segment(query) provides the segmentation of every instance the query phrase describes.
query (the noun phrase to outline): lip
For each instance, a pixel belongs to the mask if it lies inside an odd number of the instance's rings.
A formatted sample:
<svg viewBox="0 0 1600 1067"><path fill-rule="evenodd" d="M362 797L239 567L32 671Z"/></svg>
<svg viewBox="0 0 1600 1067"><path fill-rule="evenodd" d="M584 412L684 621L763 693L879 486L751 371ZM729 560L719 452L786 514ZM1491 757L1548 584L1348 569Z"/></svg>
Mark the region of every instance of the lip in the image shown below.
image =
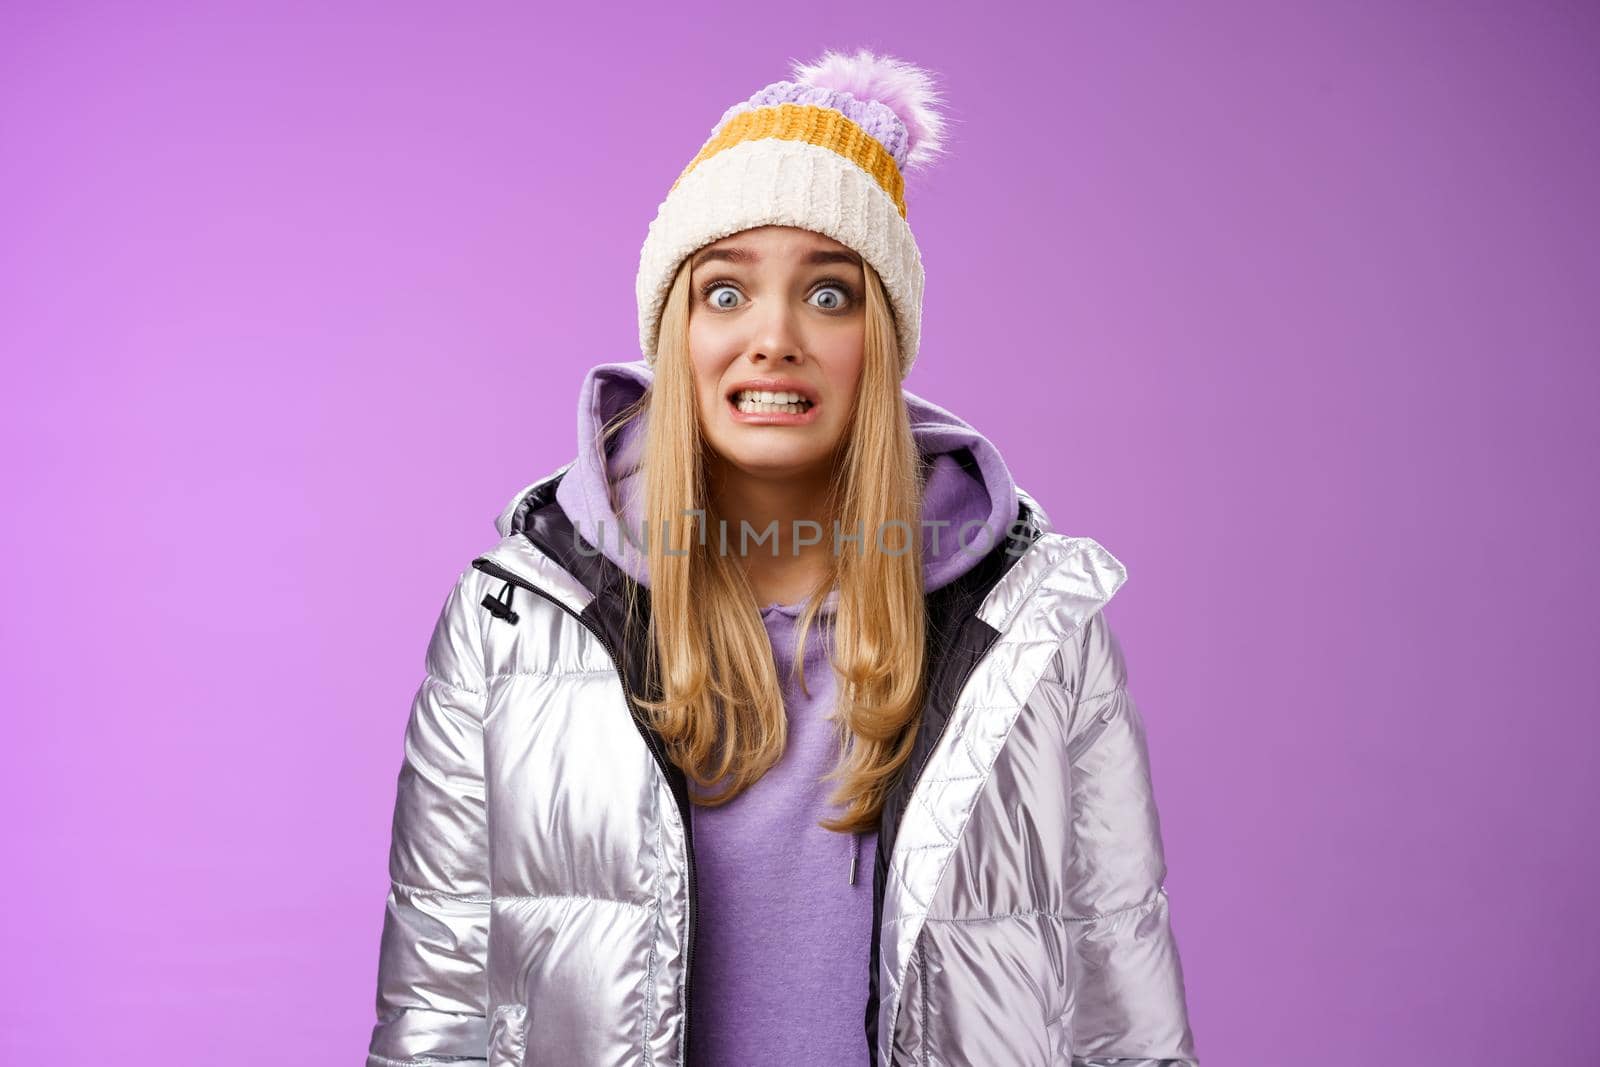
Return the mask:
<svg viewBox="0 0 1600 1067"><path fill-rule="evenodd" d="M815 420L821 407L815 389L803 383L792 379L766 377L743 380L725 392L725 403L732 419L737 423L756 425L782 425L797 426L809 424ZM810 402L811 406L800 415L780 412L760 413L747 413L739 411L733 402L734 394L748 390L783 391L797 393Z"/></svg>

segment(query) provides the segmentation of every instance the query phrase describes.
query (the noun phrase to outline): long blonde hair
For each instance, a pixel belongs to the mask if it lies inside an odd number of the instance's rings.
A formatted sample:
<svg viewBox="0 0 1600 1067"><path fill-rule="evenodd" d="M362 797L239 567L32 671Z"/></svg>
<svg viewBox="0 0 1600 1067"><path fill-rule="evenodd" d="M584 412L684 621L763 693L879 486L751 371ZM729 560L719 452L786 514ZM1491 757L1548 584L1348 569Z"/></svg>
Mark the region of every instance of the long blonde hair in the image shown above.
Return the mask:
<svg viewBox="0 0 1600 1067"><path fill-rule="evenodd" d="M603 429L606 438L635 416L647 414L643 457L645 544L650 579L648 654L661 690L659 700L640 693L636 699L666 744L669 758L691 779L693 802L708 806L726 804L760 779L783 756L788 723L774 656L753 589L735 555L717 549L720 520L706 491L705 450L689 353L690 261L686 256L675 277L664 307L653 384ZM844 811L819 825L842 833L875 829L889 788L909 757L925 692L925 615L920 510L924 473L899 384L897 335L887 297L877 273L866 263L864 358L858 391L821 519L830 546L836 527L846 548L829 552L829 572L810 596L801 619L795 671L804 688L804 642L828 593L839 590L829 657L837 682L838 762L825 779L840 782L829 801ZM634 585L628 582L630 619L635 616ZM715 794L699 792L722 782Z"/></svg>

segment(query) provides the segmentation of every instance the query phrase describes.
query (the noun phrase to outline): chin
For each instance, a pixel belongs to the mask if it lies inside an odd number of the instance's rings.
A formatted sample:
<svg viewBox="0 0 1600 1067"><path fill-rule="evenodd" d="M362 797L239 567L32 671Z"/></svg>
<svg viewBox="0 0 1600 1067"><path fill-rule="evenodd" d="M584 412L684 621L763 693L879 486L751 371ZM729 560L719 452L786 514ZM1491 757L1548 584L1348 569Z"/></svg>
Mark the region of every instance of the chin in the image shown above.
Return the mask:
<svg viewBox="0 0 1600 1067"><path fill-rule="evenodd" d="M741 442L730 448L716 448L719 454L727 464L748 475L769 477L810 472L827 462L830 454L827 450L812 447L798 448L792 446L752 447L747 442Z"/></svg>

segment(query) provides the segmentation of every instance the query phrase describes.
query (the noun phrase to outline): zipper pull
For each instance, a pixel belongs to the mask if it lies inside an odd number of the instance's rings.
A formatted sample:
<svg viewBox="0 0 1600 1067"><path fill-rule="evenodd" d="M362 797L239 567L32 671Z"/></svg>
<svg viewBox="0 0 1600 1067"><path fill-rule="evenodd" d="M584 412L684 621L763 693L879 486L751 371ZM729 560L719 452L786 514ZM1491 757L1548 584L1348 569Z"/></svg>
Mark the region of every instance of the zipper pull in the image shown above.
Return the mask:
<svg viewBox="0 0 1600 1067"><path fill-rule="evenodd" d="M501 591L499 599L492 595L486 595L480 604L497 618L501 619L515 625L520 618L511 606L514 595L514 586L508 580Z"/></svg>

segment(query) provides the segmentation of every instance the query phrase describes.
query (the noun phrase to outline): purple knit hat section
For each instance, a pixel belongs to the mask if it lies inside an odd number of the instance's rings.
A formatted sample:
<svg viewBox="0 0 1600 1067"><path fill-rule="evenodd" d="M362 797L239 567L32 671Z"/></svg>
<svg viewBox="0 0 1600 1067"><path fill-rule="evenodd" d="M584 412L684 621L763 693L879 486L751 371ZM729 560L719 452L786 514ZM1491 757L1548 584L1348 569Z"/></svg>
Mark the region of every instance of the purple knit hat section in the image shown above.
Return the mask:
<svg viewBox="0 0 1600 1067"><path fill-rule="evenodd" d="M840 112L861 127L887 150L901 169L906 167L909 139L905 124L891 108L877 100L862 100L846 91L781 80L768 86L747 100L734 105L724 112L708 139L713 139L730 119L743 112L785 103L829 108Z"/></svg>

